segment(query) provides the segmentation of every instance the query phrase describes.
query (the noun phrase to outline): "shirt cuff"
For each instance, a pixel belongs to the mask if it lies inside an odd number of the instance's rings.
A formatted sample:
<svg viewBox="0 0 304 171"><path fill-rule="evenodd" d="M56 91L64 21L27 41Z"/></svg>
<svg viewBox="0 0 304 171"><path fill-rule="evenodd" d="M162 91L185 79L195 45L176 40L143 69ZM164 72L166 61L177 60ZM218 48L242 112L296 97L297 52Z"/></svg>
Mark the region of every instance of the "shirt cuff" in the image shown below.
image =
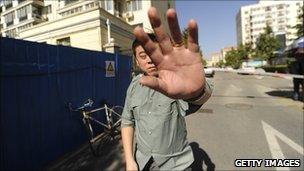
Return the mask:
<svg viewBox="0 0 304 171"><path fill-rule="evenodd" d="M212 88L207 80L205 82L204 93L198 98L194 100L187 100L187 102L195 105L203 105L211 96L212 92Z"/></svg>

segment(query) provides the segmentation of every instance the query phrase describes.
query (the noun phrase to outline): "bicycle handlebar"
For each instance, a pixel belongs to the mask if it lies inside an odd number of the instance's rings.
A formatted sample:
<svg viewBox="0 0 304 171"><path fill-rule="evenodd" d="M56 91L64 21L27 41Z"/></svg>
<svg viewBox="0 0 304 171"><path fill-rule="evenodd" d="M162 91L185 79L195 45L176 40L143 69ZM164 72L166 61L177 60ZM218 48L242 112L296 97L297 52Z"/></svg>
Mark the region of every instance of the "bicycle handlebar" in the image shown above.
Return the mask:
<svg viewBox="0 0 304 171"><path fill-rule="evenodd" d="M70 111L75 111L76 112L84 110L85 108L92 107L92 106L94 102L93 100L89 99L87 99L82 106L75 109L72 108L72 104L70 103L69 102L69 107Z"/></svg>

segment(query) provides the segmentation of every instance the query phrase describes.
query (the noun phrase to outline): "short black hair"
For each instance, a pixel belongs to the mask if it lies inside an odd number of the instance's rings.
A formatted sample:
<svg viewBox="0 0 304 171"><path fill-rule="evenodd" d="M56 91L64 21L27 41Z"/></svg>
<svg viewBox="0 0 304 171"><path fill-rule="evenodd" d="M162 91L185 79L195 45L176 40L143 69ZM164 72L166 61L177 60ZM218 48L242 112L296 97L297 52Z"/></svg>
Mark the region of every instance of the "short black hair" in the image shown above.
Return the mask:
<svg viewBox="0 0 304 171"><path fill-rule="evenodd" d="M141 45L140 41L137 39L135 39L132 44L132 51L135 58L136 58L136 53L135 48ZM152 41L154 42L158 42L156 37L155 34L151 33L147 33L147 34Z"/></svg>

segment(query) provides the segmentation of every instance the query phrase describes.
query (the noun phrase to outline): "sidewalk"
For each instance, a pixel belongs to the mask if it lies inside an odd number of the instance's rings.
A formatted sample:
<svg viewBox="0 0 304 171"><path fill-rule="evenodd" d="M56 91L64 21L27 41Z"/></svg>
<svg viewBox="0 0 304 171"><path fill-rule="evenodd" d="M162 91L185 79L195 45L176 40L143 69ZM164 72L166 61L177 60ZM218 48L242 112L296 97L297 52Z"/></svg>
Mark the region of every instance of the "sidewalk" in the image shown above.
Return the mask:
<svg viewBox="0 0 304 171"><path fill-rule="evenodd" d="M88 170L92 171L109 170L114 171L125 170L125 162L123 154L123 150L121 140L120 138L101 147L102 152L101 156L97 157L94 157L89 148L88 144L85 145L76 151L71 153L64 156L60 159L46 168L45 170L50 171L57 170L55 171L78 170Z"/></svg>

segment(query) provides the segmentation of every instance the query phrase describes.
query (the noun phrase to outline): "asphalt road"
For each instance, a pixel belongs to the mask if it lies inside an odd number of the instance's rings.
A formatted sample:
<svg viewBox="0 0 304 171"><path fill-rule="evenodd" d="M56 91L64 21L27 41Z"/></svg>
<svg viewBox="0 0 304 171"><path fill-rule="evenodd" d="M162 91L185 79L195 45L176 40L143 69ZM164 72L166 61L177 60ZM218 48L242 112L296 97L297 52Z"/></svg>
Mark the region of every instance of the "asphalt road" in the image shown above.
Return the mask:
<svg viewBox="0 0 304 171"><path fill-rule="evenodd" d="M214 82L214 91L211 98L198 112L186 117L188 132L188 137L190 144L194 151L196 170L272 170L303 170L303 109L303 103L291 100L292 92L292 80L280 78L255 76L251 75L239 75L235 73L231 73L217 72L214 78L210 79ZM121 141L119 140L102 148L103 155L99 157L93 157L87 145L70 154L64 156L56 162L45 169L46 170L125 170L125 163ZM263 162L260 167L235 167L235 159L274 159L301 159L301 167L295 167L281 168L271 167L265 168Z"/></svg>
<svg viewBox="0 0 304 171"><path fill-rule="evenodd" d="M212 97L198 112L187 117L188 139L193 144L199 145L196 149L196 154L197 161L202 162L204 170L215 168L217 170L304 170L303 155L303 103L299 101L295 101L291 99L292 93L292 80L270 77L265 77L249 75L239 75L235 73L231 73L217 72L214 78L210 79L214 82L214 91ZM290 167L286 168L274 167L264 167L264 160L261 167L235 167L235 159L274 159L301 159L301 167Z"/></svg>

